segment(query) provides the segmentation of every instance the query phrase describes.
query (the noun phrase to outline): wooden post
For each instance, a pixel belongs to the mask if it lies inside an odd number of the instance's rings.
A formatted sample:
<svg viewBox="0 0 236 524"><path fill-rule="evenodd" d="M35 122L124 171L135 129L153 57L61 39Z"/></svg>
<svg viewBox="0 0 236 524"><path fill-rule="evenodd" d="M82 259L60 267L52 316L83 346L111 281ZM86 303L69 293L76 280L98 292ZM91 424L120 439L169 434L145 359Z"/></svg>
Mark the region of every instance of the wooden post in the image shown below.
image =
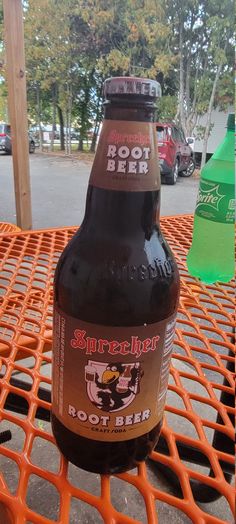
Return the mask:
<svg viewBox="0 0 236 524"><path fill-rule="evenodd" d="M29 165L29 147L28 130L27 111L26 88L25 56L24 51L24 39L23 16L22 0L3 0L4 20L6 50L7 68L8 94L8 101L11 129L14 176L15 194L17 225L23 229L32 229L31 199Z"/></svg>

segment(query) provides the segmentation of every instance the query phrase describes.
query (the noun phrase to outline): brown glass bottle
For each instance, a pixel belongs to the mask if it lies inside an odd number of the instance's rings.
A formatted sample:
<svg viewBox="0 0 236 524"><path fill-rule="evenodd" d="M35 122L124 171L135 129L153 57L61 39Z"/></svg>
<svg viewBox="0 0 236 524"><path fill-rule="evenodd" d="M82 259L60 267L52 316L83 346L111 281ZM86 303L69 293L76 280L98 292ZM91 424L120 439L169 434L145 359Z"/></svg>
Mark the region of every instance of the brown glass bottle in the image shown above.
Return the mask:
<svg viewBox="0 0 236 524"><path fill-rule="evenodd" d="M126 173L117 173L117 149L123 145L129 149L148 146L141 130L144 122L153 129L157 83L146 80L127 78L107 81L105 92L107 99L105 103L105 122L112 127L108 134L102 132L95 159L88 189L85 215L82 225L62 254L57 267L55 278L55 307L69 318L78 319L78 326L81 321L93 326L103 326L105 331L120 328L145 326L147 330L157 323L173 317L176 311L179 291L178 271L172 254L161 233L159 224L160 188L158 161L155 141L147 143L151 151L144 153L142 158L152 157L152 162L156 162L154 181L150 182L150 189L141 190L138 176L127 173L128 169L145 171L145 164L119 165L120 170ZM110 437L90 438L80 435L80 430L72 431L63 422L63 417L58 417L54 398L52 406L52 429L59 448L67 459L81 468L98 473L115 473L129 470L146 458L157 442L161 428L162 419L147 432L137 437L110 441ZM139 371L134 374L138 387L133 379L129 395L143 395L141 368L146 357L143 353L139 360ZM74 384L75 405L82 410L81 399L86 385L78 383L78 395ZM110 386L104 386L100 394L99 409L93 406L92 413L101 413L101 403L106 401ZM107 140L117 147L105 162L103 158ZM89 359L88 381L95 380L101 385L95 372L93 377L93 365ZM116 161L109 166L114 170L104 174L101 170L109 158ZM121 149L122 161L129 161L131 157L126 155L127 149ZM109 179L107 185L117 184L116 189L106 189L106 175ZM159 375L152 369L158 389ZM117 371L112 371L108 370L114 382ZM57 358L54 354L54 372L58 365ZM134 156L139 157L139 149L135 149ZM149 174L142 173L146 183ZM82 349L71 350L71 356ZM115 359L120 362L120 353ZM123 412L118 407L117 415ZM117 392L121 394L122 389L118 387ZM136 129L136 134L129 131ZM53 389L57 387L54 380ZM106 354L105 361L110 357Z"/></svg>

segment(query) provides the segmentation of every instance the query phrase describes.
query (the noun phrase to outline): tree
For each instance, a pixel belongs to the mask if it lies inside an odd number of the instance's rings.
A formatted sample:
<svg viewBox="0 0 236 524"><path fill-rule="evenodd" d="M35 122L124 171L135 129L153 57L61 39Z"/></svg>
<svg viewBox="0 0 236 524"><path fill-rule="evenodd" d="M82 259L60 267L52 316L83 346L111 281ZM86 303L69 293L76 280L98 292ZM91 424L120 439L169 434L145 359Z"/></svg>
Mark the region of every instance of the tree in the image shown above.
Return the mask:
<svg viewBox="0 0 236 524"><path fill-rule="evenodd" d="M121 1L112 3L111 13L113 13L110 23L110 28L107 32L110 49L106 48L105 53L101 53L101 56L98 62L98 66L106 76L112 72L115 74L122 74L142 76L143 75L153 78L159 77L160 81L168 74L175 59L175 57L169 47L169 41L171 32L166 23L165 11L161 0L131 0Z"/></svg>
<svg viewBox="0 0 236 524"><path fill-rule="evenodd" d="M221 100L223 96L224 78L232 72L233 64L232 50L233 40L233 21L232 17L233 7L232 0L209 0L205 1L189 0L167 0L167 17L173 29L172 34L171 48L178 59L178 67L176 71L176 78L179 102L176 117L187 135L191 136L200 115L207 113L207 123L204 135L204 151L206 151L207 142L211 128L211 123L210 119L212 110L218 99L217 90L221 84ZM229 94L229 82L227 88L227 99L232 101L233 89ZM205 155L203 151L202 160L205 161Z"/></svg>
<svg viewBox="0 0 236 524"><path fill-rule="evenodd" d="M102 114L102 85L105 77L113 75L128 75L145 76L156 79L161 83L163 96L157 106L158 119L177 119L187 135L191 135L200 115L207 113L208 119L204 133L206 146L211 127L210 117L212 109L217 103L220 108L227 107L233 96L232 71L234 61L233 54L232 0L167 0L163 2L159 0L69 0L37 0L37 2L24 2L25 14L25 32L28 87L28 103L30 120L39 125L51 122L53 131L60 123L61 149L71 150L70 130L72 125L80 130L79 147L81 151L92 127L93 131L91 149L94 150ZM0 60L3 44L1 7L0 3ZM51 136L51 147L53 148L54 130Z"/></svg>
<svg viewBox="0 0 236 524"><path fill-rule="evenodd" d="M2 120L6 122L8 121L8 117L7 102L7 96L6 87L4 83L0 83L0 121Z"/></svg>
<svg viewBox="0 0 236 524"><path fill-rule="evenodd" d="M43 102L47 99L47 104L44 105L51 108L51 114L52 128L55 128L55 110L57 106L61 130L61 145L64 150L64 122L63 111L61 105L64 102L65 96L60 96L62 90L66 89L65 85L69 70L68 59L69 51L68 3L62 2L59 3L55 0L37 0L37 2L30 3L26 13L25 27L26 55L28 74L28 86L29 100L36 104L37 108L36 115L36 120L40 129L43 117Z"/></svg>
<svg viewBox="0 0 236 524"><path fill-rule="evenodd" d="M207 117L203 143L201 167L206 163L207 144L211 128L211 114L216 98L217 90L220 78L224 80L224 75L233 70L234 63L233 48L234 21L232 15L234 7L233 3L228 0L223 0L220 2L213 2L209 1L209 13L210 15L206 25L208 35L210 36L209 41L208 54L210 67L212 72L211 77L211 91L207 111ZM221 89L223 86L223 80L221 83ZM233 91L232 93L232 102L233 100Z"/></svg>
<svg viewBox="0 0 236 524"><path fill-rule="evenodd" d="M113 75L129 75L146 76L157 79L162 83L163 91L171 105L167 111L167 103L161 102L159 108L159 113L171 115L175 112L171 110L176 103L174 83L171 68L177 59L170 51L168 43L170 38L170 30L166 24L165 12L160 1L156 0L136 1L132 0L102 1L89 0L82 10L77 9L77 20L75 21L76 33L83 35L83 48L88 56L94 70L92 78L96 77L95 85L91 89L87 102L84 96L81 102L84 111L89 107L87 103L89 98L91 99L91 93L95 93L94 102L98 111L95 121L95 131L91 148L94 148L95 138L101 116L101 89L104 78ZM87 121L83 112L83 122ZM90 106L92 113L95 109ZM169 91L169 84L173 85Z"/></svg>

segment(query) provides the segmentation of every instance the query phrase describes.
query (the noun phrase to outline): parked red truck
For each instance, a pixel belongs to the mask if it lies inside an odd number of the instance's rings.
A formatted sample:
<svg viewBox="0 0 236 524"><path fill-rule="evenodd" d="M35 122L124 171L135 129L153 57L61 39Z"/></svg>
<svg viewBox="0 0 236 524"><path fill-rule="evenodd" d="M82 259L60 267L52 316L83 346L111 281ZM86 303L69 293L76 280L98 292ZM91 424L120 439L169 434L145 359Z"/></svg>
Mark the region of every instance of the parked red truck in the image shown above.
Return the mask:
<svg viewBox="0 0 236 524"><path fill-rule="evenodd" d="M160 169L162 181L167 184L172 185L176 183L178 176L183 176L187 177L191 176L195 168L195 164L193 156L193 152L190 145L192 139L186 139L182 130L176 124L170 123L156 123Z"/></svg>

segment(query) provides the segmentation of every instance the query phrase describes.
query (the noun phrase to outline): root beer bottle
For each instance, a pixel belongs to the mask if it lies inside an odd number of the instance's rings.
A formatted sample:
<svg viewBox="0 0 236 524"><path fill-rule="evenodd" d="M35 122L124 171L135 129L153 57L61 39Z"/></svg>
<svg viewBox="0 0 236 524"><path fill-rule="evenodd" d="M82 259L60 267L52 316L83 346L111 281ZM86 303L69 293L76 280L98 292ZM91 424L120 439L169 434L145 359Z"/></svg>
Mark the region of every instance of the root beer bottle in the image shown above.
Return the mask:
<svg viewBox="0 0 236 524"><path fill-rule="evenodd" d="M98 473L112 473L125 471L132 468L145 459L157 442L161 427L167 386L179 288L179 280L176 264L168 246L161 233L159 224L160 182L157 152L156 132L154 124L154 103L160 91L159 84L152 80L128 77L106 79L104 89L105 99L105 118L89 182L85 215L82 225L62 254L57 267L55 278L55 293L53 362L52 427L58 446L67 459L81 468Z"/></svg>

